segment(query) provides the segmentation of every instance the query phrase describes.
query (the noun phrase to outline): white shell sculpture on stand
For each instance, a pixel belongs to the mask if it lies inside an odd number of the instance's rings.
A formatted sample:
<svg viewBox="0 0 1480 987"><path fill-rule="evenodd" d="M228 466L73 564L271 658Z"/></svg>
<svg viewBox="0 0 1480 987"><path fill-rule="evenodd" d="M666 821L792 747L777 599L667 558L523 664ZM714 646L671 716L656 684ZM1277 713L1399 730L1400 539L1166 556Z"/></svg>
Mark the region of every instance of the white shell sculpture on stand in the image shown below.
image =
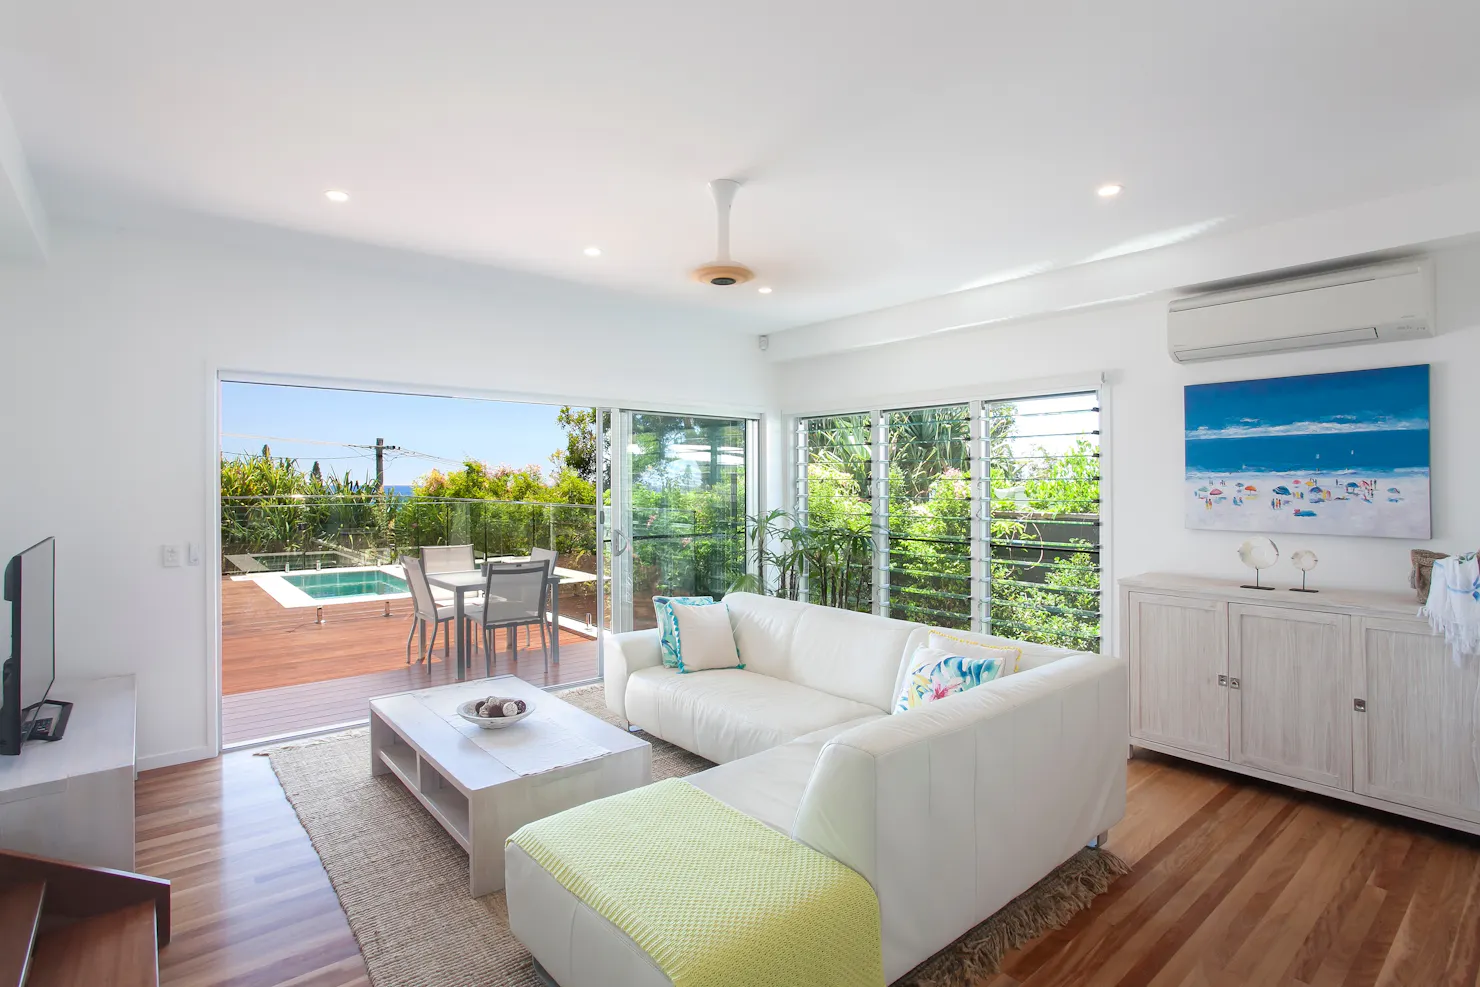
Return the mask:
<svg viewBox="0 0 1480 987"><path fill-rule="evenodd" d="M1260 585L1259 571L1263 569L1273 566L1278 559L1280 554L1276 545L1269 537L1257 536L1247 540L1241 544L1238 550L1239 557L1244 564L1254 569L1256 573L1256 582L1252 585L1244 584L1242 588L1272 590L1272 588Z"/></svg>
<svg viewBox="0 0 1480 987"><path fill-rule="evenodd" d="M1289 557L1293 566L1302 572L1302 585L1298 588L1292 588L1292 591L1314 593L1320 591L1306 588L1306 574L1317 566L1318 560L1314 552L1310 550L1297 550Z"/></svg>

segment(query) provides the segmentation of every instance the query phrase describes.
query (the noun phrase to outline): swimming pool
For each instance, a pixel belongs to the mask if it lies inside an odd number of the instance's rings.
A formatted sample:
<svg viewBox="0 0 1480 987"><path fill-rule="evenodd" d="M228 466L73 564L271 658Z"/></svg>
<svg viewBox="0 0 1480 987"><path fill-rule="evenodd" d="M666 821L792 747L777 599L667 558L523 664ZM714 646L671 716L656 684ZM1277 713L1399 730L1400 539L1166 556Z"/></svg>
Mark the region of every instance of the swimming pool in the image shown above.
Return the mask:
<svg viewBox="0 0 1480 987"><path fill-rule="evenodd" d="M339 602L349 599L359 599L408 594L408 588L405 579L379 570L355 570L351 571L322 571L299 573L283 573L280 578L316 601Z"/></svg>

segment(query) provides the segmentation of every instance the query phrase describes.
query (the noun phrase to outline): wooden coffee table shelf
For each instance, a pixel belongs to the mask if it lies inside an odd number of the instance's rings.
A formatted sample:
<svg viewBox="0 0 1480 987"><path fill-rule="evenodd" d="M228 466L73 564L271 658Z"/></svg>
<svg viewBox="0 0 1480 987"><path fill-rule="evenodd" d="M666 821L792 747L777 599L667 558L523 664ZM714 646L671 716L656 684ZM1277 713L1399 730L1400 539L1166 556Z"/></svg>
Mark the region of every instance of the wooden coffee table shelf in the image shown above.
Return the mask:
<svg viewBox="0 0 1480 987"><path fill-rule="evenodd" d="M515 830L529 822L581 804L648 784L651 780L651 754L649 744L511 675L373 699L370 703L372 773L393 775L412 793L435 820L469 853L470 891L475 897L504 887L504 843ZM535 707L527 718L502 730L484 731L455 717L456 707L464 701L490 695L523 699Z"/></svg>

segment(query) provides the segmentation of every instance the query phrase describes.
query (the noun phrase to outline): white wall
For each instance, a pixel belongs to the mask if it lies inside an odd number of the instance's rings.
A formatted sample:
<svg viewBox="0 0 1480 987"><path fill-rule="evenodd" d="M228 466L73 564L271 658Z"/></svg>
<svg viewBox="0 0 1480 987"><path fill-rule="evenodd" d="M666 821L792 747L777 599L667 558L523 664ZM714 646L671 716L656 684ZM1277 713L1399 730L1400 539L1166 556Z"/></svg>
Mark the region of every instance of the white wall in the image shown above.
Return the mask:
<svg viewBox="0 0 1480 987"><path fill-rule="evenodd" d="M1433 546L1449 552L1480 548L1480 301L1480 250L1474 247L1436 254L1438 336L1431 340L1288 354L1181 367L1166 355L1165 301L1148 301L1080 311L1032 321L950 333L848 353L778 364L779 399L786 413L870 407L884 395L931 391L966 396L1008 382L1105 371L1109 384L1112 577L1155 571L1198 573L1242 579L1248 575L1234 553L1246 534L1186 530L1180 498L1160 492L1181 491L1184 465L1182 390L1185 384L1430 362ZM1295 548L1312 547L1320 559L1313 584L1407 591L1408 551L1425 543L1386 539L1282 536L1275 539L1286 555ZM1283 564L1272 573L1280 585L1292 585L1294 572Z"/></svg>
<svg viewBox="0 0 1480 987"><path fill-rule="evenodd" d="M55 227L46 265L0 266L0 498L0 558L50 533L58 537L58 666L60 674L137 673L140 692L138 750L145 767L209 754L214 742L213 709L216 621L211 587L219 572L208 553L202 567L161 568L161 544L213 543L217 372L222 370L314 376L456 393L617 401L645 408L702 407L757 411L766 407L768 378L753 336L714 325L714 318L598 289L387 252L255 234L175 237L126 233L74 225ZM9 635L7 608L0 617L0 634Z"/></svg>

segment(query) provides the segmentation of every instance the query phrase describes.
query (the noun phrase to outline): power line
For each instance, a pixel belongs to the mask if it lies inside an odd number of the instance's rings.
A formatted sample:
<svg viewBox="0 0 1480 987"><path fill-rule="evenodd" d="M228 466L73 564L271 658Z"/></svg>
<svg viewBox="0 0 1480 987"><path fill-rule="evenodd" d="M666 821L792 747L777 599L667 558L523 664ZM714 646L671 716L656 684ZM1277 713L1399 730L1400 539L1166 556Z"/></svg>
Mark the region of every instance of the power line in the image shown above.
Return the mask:
<svg viewBox="0 0 1480 987"><path fill-rule="evenodd" d="M376 444L338 442L305 438L262 435L246 433L223 432L222 437L253 439L271 442L280 442L371 450L376 450ZM400 455L456 465L462 465L463 459L443 456L400 447L384 446L385 451L389 452L394 449ZM320 457L325 459L332 458L350 458L348 457ZM240 455L256 455L256 453L240 453Z"/></svg>
<svg viewBox="0 0 1480 987"><path fill-rule="evenodd" d="M374 444L347 443L313 439L238 433L222 432L223 437L241 438L315 445L331 446L349 448L374 449Z"/></svg>
<svg viewBox="0 0 1480 987"><path fill-rule="evenodd" d="M356 454L341 456L314 456L313 460L319 462L353 460L368 461L374 457L369 454ZM223 455L230 457L237 457L252 458L258 456L261 452L249 451L223 451ZM300 457L275 456L274 459L295 459Z"/></svg>

